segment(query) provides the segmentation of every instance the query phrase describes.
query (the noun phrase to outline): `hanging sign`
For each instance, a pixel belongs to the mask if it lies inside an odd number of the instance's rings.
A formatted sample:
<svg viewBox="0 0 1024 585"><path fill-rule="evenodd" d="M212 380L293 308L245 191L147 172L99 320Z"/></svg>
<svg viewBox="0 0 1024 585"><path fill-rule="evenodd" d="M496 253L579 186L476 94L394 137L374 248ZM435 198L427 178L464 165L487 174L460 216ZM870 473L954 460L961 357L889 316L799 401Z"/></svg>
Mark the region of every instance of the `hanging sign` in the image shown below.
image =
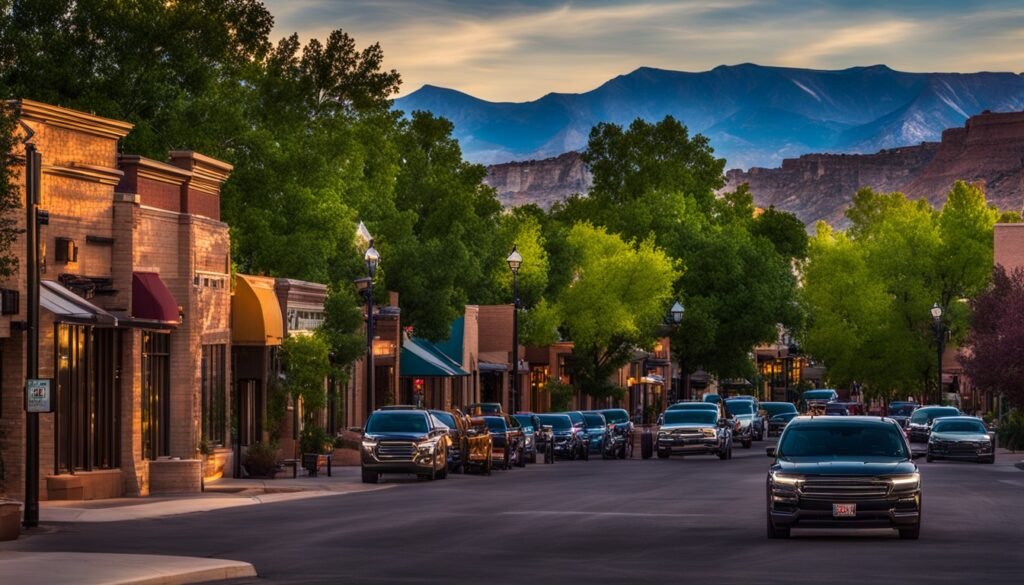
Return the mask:
<svg viewBox="0 0 1024 585"><path fill-rule="evenodd" d="M51 379L29 379L26 383L26 412L33 413L44 413L53 412L52 389Z"/></svg>

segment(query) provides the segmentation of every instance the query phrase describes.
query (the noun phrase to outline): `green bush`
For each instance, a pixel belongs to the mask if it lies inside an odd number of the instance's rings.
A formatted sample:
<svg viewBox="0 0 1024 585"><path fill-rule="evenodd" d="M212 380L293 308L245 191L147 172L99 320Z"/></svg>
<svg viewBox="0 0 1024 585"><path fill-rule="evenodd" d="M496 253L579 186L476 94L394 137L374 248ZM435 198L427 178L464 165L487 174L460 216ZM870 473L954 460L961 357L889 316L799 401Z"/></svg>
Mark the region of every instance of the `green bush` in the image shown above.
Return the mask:
<svg viewBox="0 0 1024 585"><path fill-rule="evenodd" d="M1024 449L1024 412L1014 410L1000 422L997 428L997 434L1000 446L1015 452Z"/></svg>
<svg viewBox="0 0 1024 585"><path fill-rule="evenodd" d="M278 466L277 453L277 448L273 445L269 445L258 442L248 446L243 459L243 464L250 476L258 476L265 477L273 475L276 471Z"/></svg>
<svg viewBox="0 0 1024 585"><path fill-rule="evenodd" d="M300 447L302 453L310 453L325 454L333 450L334 444L331 438L324 429L314 425L307 425L302 431L300 435Z"/></svg>
<svg viewBox="0 0 1024 585"><path fill-rule="evenodd" d="M549 378L546 388L549 391L551 399L550 406L552 412L562 412L569 409L573 398L575 394L575 390L572 385L565 384L554 378Z"/></svg>

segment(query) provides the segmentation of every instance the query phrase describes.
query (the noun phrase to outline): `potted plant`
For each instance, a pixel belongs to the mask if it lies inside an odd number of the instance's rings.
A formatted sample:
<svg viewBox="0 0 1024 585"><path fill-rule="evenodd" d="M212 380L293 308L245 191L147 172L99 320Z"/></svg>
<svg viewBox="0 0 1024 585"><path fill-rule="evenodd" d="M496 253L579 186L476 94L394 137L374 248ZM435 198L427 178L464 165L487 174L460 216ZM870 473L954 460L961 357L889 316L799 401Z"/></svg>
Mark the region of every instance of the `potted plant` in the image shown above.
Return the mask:
<svg viewBox="0 0 1024 585"><path fill-rule="evenodd" d="M278 469L278 451L276 445L269 445L257 442L248 446L242 462L249 477L260 478L273 478Z"/></svg>
<svg viewBox="0 0 1024 585"><path fill-rule="evenodd" d="M302 458L303 467L307 470L310 476L316 477L319 465L319 456L333 451L334 443L332 439L326 432L326 431L318 426L310 424L305 427L300 436L300 448L303 455Z"/></svg>

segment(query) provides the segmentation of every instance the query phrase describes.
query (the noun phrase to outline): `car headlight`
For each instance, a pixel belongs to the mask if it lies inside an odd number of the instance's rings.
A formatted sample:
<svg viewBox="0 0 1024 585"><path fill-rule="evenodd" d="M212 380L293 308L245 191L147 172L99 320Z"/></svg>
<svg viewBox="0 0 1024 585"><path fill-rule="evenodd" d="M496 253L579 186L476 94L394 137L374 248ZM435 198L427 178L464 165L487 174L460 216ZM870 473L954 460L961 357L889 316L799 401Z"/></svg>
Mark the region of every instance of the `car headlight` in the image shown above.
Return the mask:
<svg viewBox="0 0 1024 585"><path fill-rule="evenodd" d="M889 478L889 479L894 491L901 491L916 490L920 485L920 475L917 473L907 475L893 476Z"/></svg>
<svg viewBox="0 0 1024 585"><path fill-rule="evenodd" d="M791 488L796 488L800 486L804 480L803 476L776 472L771 474L771 480L773 484Z"/></svg>
<svg viewBox="0 0 1024 585"><path fill-rule="evenodd" d="M704 428L703 433L706 437L715 437L717 432L713 429L705 429Z"/></svg>
<svg viewBox="0 0 1024 585"><path fill-rule="evenodd" d="M375 439L367 439L363 438L361 442L362 448L367 450L371 450L377 445L378 441Z"/></svg>
<svg viewBox="0 0 1024 585"><path fill-rule="evenodd" d="M432 441L425 441L417 444L417 448L421 451L429 453L434 451L436 448L436 443Z"/></svg>

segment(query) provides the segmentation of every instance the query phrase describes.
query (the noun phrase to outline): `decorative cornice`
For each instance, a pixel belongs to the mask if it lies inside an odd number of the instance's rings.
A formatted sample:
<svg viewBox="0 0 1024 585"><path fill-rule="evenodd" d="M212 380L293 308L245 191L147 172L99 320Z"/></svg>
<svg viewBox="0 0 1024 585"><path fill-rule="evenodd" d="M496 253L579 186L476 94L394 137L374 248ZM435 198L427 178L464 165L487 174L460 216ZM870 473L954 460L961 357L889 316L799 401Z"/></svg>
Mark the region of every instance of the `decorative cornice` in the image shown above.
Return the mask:
<svg viewBox="0 0 1024 585"><path fill-rule="evenodd" d="M44 164L41 171L45 174L54 175L113 186L118 185L124 173L119 170L95 165L75 164L68 166L48 165Z"/></svg>
<svg viewBox="0 0 1024 585"><path fill-rule="evenodd" d="M132 129L134 125L130 123L101 117L70 109L25 99L8 100L7 104L16 111L18 116L25 120L42 122L50 125L83 132L105 138L118 140L126 136Z"/></svg>
<svg viewBox="0 0 1024 585"><path fill-rule="evenodd" d="M192 175L189 187L198 191L214 195L219 195L221 186L229 177L233 169L232 165L205 155L191 151L171 151L169 155L173 164L191 171Z"/></svg>
<svg viewBox="0 0 1024 585"><path fill-rule="evenodd" d="M134 168L138 177L177 186L184 184L193 175L190 171L165 163L137 155L119 155L118 162L122 169L129 168Z"/></svg>

